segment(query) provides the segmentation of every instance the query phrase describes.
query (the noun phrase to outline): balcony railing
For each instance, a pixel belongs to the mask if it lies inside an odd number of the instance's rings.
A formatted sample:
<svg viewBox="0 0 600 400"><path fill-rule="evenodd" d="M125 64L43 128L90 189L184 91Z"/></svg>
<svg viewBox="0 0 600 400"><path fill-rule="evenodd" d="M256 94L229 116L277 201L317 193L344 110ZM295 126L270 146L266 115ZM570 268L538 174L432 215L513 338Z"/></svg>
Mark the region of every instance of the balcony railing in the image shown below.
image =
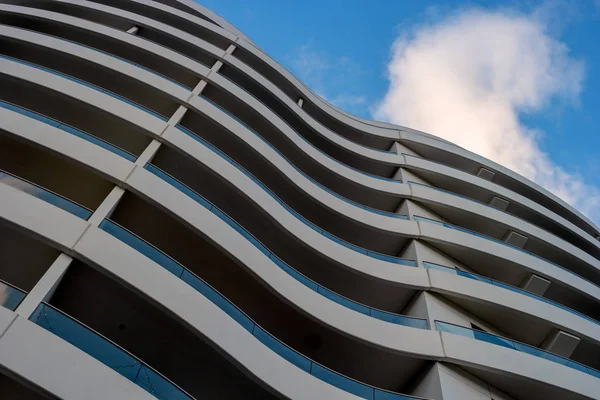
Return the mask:
<svg viewBox="0 0 600 400"><path fill-rule="evenodd" d="M93 211L77 203L47 189L39 185L35 184L8 172L0 170L0 182L8 185L31 195L60 208L74 215L86 220L92 215Z"/></svg>
<svg viewBox="0 0 600 400"><path fill-rule="evenodd" d="M535 299L562 309L600 326L600 322L584 314L558 303L520 288L498 281L476 274L441 265L429 262L423 262L424 267L426 268L438 270L486 283L512 291Z"/></svg>
<svg viewBox="0 0 600 400"><path fill-rule="evenodd" d="M482 341L526 353L538 357L546 359L591 375L600 379L600 372L584 365L541 349L509 339L478 330L468 328L440 321L435 321L437 331L447 332Z"/></svg>
<svg viewBox="0 0 600 400"><path fill-rule="evenodd" d="M26 296L26 292L11 284L5 281L0 280L0 305L12 311L16 310L16 309L25 297Z"/></svg>
<svg viewBox="0 0 600 400"><path fill-rule="evenodd" d="M267 347L291 363L308 373L336 387L367 399L376 400L413 400L417 398L383 390L355 380L345 376L315 362L285 344L258 325L239 308L202 279L148 242L112 221L105 219L99 227L116 238L138 251L181 279L226 313ZM397 315L400 319L389 322L400 323L408 320L411 327L410 320L414 320L415 325L421 324L421 320L403 316ZM332 292L328 292L335 296L342 297ZM350 300L344 299L350 303L355 303ZM215 211L225 214L215 208ZM255 245L261 245L256 240ZM308 282L315 283L303 277ZM425 329L428 327L425 320ZM302 277L298 272L297 277ZM395 314L388 313L391 317Z"/></svg>
<svg viewBox="0 0 600 400"><path fill-rule="evenodd" d="M419 221L430 223L438 225L475 236L481 238L497 243L525 254L529 255L554 266L568 273L581 279L586 281L595 286L600 287L599 285L577 274L570 270L552 262L528 251L518 247L512 245L503 241L477 232L451 224L429 218L417 216L414 216L414 220Z"/></svg>
<svg viewBox="0 0 600 400"><path fill-rule="evenodd" d="M49 304L41 303L34 312L29 319L33 322L83 351L150 393L159 400L193 400L194 398L164 376L138 358L107 338Z"/></svg>
<svg viewBox="0 0 600 400"><path fill-rule="evenodd" d="M16 58L0 55L0 58L6 59L15 62L34 68L44 71L82 85L102 93L126 103L164 121L169 120L164 116L159 114L148 108L126 98L95 85L94 85L82 80L51 69Z"/></svg>
<svg viewBox="0 0 600 400"><path fill-rule="evenodd" d="M339 238L320 228L302 216L284 202L262 182L255 177L247 170L214 146L185 128L177 125L177 128L210 149L239 170L256 183L268 194L288 211L309 227L324 236L344 246L367 256L384 261L409 266L416 267L416 262L413 260L408 260L368 250ZM406 220L408 218L404 216L396 216Z"/></svg>
<svg viewBox="0 0 600 400"><path fill-rule="evenodd" d="M41 114L11 103L0 101L0 107L4 108L28 117L50 125L101 147L130 161L134 162L137 157L125 150L93 135L72 127L61 122L50 118Z"/></svg>
<svg viewBox="0 0 600 400"><path fill-rule="evenodd" d="M201 96L201 98L225 113L241 124L264 142L268 144L272 148L279 153L281 153L276 149L257 132L238 117L223 107L206 97ZM400 183L400 181L395 179L372 174L365 172L347 165L343 164L344 166L353 170L363 175L373 178L397 183ZM303 136L299 134L290 126L290 129L292 129L300 139L320 153L333 161L337 164L341 164L340 161L332 157L326 153L317 148L313 144L306 140ZM286 123L282 118L282 122ZM249 92L248 94L252 96Z"/></svg>

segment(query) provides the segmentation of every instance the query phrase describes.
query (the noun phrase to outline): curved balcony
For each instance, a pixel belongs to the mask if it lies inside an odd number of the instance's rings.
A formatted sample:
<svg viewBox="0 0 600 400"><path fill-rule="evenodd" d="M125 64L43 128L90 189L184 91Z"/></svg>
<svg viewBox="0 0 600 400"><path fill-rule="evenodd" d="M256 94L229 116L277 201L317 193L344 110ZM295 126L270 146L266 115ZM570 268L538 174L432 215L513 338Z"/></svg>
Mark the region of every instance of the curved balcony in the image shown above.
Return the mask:
<svg viewBox="0 0 600 400"><path fill-rule="evenodd" d="M260 186L268 194L280 204L288 211L305 224L324 236L344 246L367 256L392 263L417 267L414 261L379 253L365 249L341 239L325 231L303 217L286 204L273 192L243 167L229 157L220 150L197 135L185 128L177 125L177 128L205 146L232 165ZM401 216L393 214L397 217L403 219L409 219L405 216Z"/></svg>
<svg viewBox="0 0 600 400"><path fill-rule="evenodd" d="M478 330L466 328L461 326L441 321L435 321L435 326L438 331L451 333L501 346L549 360L560 364L580 371L600 379L600 372L584 365L541 349L496 335L490 334L486 332Z"/></svg>
<svg viewBox="0 0 600 400"><path fill-rule="evenodd" d="M138 251L181 279L220 308L266 346L297 367L322 380L341 389L366 399L377 400L408 400L417 398L380 389L355 380L338 373L308 358L285 344L270 334L257 324L240 309L217 291L192 272L147 242L109 220L105 220L100 224L100 228ZM425 320L402 316L370 309L349 300L330 291L324 292L319 292L319 286L298 273L293 274L291 268L280 262L276 264L308 287L315 287L320 294L340 304L364 314L367 309L372 317L393 323L425 329L429 328ZM233 227L235 223L215 207L210 210ZM260 248L261 244L257 240L250 241L263 252L269 252L266 248ZM237 226L236 231L244 231L242 227ZM272 254L269 258L274 259Z"/></svg>
<svg viewBox="0 0 600 400"><path fill-rule="evenodd" d="M92 210L47 189L43 187L18 177L0 169L0 182L15 188L21 191L29 194L66 211L86 221L92 214Z"/></svg>
<svg viewBox="0 0 600 400"><path fill-rule="evenodd" d="M110 340L49 304L41 303L36 309L29 319L36 324L66 341L112 369L142 388L160 400L193 400L194 398L151 367Z"/></svg>

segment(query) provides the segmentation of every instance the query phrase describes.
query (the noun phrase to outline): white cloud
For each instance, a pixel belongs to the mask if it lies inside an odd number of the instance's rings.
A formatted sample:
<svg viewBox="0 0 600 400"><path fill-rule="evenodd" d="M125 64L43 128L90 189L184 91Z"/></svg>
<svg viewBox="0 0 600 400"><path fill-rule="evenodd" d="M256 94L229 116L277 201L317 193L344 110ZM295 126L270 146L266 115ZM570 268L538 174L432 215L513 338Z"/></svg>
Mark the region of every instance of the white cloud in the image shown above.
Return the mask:
<svg viewBox="0 0 600 400"><path fill-rule="evenodd" d="M394 44L388 69L390 84L388 91L374 113L376 119L388 121L432 133L497 162L527 177L548 189L595 220L600 221L600 189L587 183L579 176L556 165L540 147L544 134L524 125L519 119L520 113L532 113L547 109L556 101L576 102L581 89L584 75L583 63L571 57L566 46L549 35L543 21L535 16L502 11L465 10L435 23L416 27L413 31L398 38Z"/></svg>

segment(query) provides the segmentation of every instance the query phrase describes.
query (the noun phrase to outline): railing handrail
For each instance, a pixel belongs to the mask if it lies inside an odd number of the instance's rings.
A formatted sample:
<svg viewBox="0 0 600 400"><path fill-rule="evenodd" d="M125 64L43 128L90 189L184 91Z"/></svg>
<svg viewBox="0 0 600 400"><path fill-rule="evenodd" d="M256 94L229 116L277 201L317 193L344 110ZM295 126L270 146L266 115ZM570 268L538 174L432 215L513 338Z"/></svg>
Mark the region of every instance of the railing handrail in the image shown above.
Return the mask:
<svg viewBox="0 0 600 400"><path fill-rule="evenodd" d="M503 285L509 286L516 289L520 292L525 292L527 297L533 296L541 301L550 303L558 308L564 309L572 313L597 324L600 325L600 321L597 320L569 307L550 299L525 290L516 286L494 279L485 276L480 274L474 273L470 271L466 271L456 268L450 267L436 263L427 261L424 261L423 264L431 264L445 269L454 270L464 273L476 276L490 281L499 283Z"/></svg>
<svg viewBox="0 0 600 400"><path fill-rule="evenodd" d="M23 294L27 294L28 292L20 288L14 284L10 283L5 280L0 278L0 284L3 284L12 288L22 293Z"/></svg>
<svg viewBox="0 0 600 400"><path fill-rule="evenodd" d="M135 160L137 157L136 155L106 140L101 138L81 129L68 124L54 118L41 113L11 102L1 99L0 100L0 108L2 103L8 104L14 107L22 109L41 116L50 120L55 121L59 125L55 127L59 130L61 125L62 125L80 132L83 134L95 139L103 142L106 144L132 156Z"/></svg>
<svg viewBox="0 0 600 400"><path fill-rule="evenodd" d="M187 268L174 260L184 270L200 281L213 291L224 300L226 301L245 317L254 325L253 328L257 327L266 333L272 338L285 347L294 353L302 357L308 361L345 378L353 381L361 385L367 386L375 390L379 390L404 396L411 397L421 400L427 400L424 398L416 397L394 392L376 387L347 376L317 362L306 356L288 345L273 335L259 324L246 313L230 300L211 285ZM105 219L129 232L129 231L113 221L108 219ZM139 237L134 233L130 233L146 243L147 243L144 239ZM153 248L156 248L154 246L149 243ZM156 249L163 254L161 250Z"/></svg>
<svg viewBox="0 0 600 400"><path fill-rule="evenodd" d="M475 332L481 332L485 334L518 344L532 348L549 354L573 363L580 365L585 368L593 370L599 373L600 375L600 371L586 365L563 356L557 354L550 351L539 348L519 341L514 339L509 338L496 334L490 333L486 331L469 328L456 324L444 321L438 320L434 320L434 324L440 323L458 327L463 329L468 330ZM515 348L514 350L520 351ZM446 333L452 333L451 331Z"/></svg>
<svg viewBox="0 0 600 400"><path fill-rule="evenodd" d="M62 311L56 307L45 301L43 301L39 304L42 304L56 311L62 315L70 319L89 331L96 335L102 339L128 355L144 366L150 369L155 373L186 395L195 400L195 397L191 396L190 394L154 368L149 364L145 362L140 358L94 329L83 323L65 312Z"/></svg>
<svg viewBox="0 0 600 400"><path fill-rule="evenodd" d="M191 134L199 141L226 160L228 160L238 168L241 172L245 174L252 180L260 184L260 185L264 190L269 192L271 196L283 206L289 210L292 210L300 215L299 213L286 203L266 185L245 168L230 157L203 138L194 133L188 129L178 124L175 128L184 130ZM414 261L402 258L403 257L394 256L367 249L340 238L319 227L304 217L303 218L308 222L323 232L325 232L329 235L343 242L348 244L352 247L364 250L366 256L370 253L377 254L382 256L401 260Z"/></svg>
<svg viewBox="0 0 600 400"><path fill-rule="evenodd" d="M24 182L34 186L63 199L68 202L80 207L92 213L93 213L93 210L87 207L82 205L75 201L55 192L40 185L23 178L19 177L19 176L0 168L0 173L3 173Z"/></svg>

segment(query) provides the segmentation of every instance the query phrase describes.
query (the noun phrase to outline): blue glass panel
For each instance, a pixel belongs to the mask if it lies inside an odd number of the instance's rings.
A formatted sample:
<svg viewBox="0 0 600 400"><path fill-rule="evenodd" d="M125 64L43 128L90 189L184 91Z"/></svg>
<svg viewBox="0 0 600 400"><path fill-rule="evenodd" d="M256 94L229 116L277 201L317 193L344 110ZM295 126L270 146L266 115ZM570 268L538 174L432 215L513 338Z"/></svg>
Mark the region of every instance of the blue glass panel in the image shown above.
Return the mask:
<svg viewBox="0 0 600 400"><path fill-rule="evenodd" d="M230 316L246 329L250 332L252 331L254 324L248 317L235 306L203 281L188 271L184 269L181 279L207 298Z"/></svg>
<svg viewBox="0 0 600 400"><path fill-rule="evenodd" d="M0 171L0 183L3 183L22 191L60 208L82 219L87 220L93 212L81 206L43 188L32 184L15 176Z"/></svg>
<svg viewBox="0 0 600 400"><path fill-rule="evenodd" d="M0 305L10 310L14 311L21 302L26 295L25 292L6 284L0 282Z"/></svg>
<svg viewBox="0 0 600 400"><path fill-rule="evenodd" d="M323 287L319 286L317 292L331 300L339 304L363 314L370 315L370 311L369 307L359 304L343 297Z"/></svg>
<svg viewBox="0 0 600 400"><path fill-rule="evenodd" d="M447 273L456 274L457 270L453 268L433 263L429 262L423 262L423 264L425 268L439 270Z"/></svg>
<svg viewBox="0 0 600 400"><path fill-rule="evenodd" d="M492 282L490 279L474 274L465 271L457 270L456 269L456 274L460 276L467 277L467 278L483 282L490 284L492 284Z"/></svg>
<svg viewBox="0 0 600 400"><path fill-rule="evenodd" d="M588 372L587 370L588 374L589 374L598 378L600 378L600 371L595 370L591 368L587 368Z"/></svg>
<svg viewBox="0 0 600 400"><path fill-rule="evenodd" d="M294 350L285 345L258 326L254 327L253 335L265 345L276 353L296 366L307 372L310 372L311 361Z"/></svg>
<svg viewBox="0 0 600 400"><path fill-rule="evenodd" d="M63 314L44 304L40 304L30 318L31 321L49 331L78 348L119 373L133 382L142 365L139 361L110 342Z"/></svg>
<svg viewBox="0 0 600 400"><path fill-rule="evenodd" d="M374 389L371 387L350 379L323 367L313 362L311 370L312 375L328 383L341 389L366 399L374 400Z"/></svg>
<svg viewBox="0 0 600 400"><path fill-rule="evenodd" d="M372 316L375 318L396 324L417 328L422 329L427 329L429 328L427 320L423 319L409 317L391 313L374 309L370 310Z"/></svg>
<svg viewBox="0 0 600 400"><path fill-rule="evenodd" d="M213 207L211 203L198 194L163 171L156 167L151 164L145 164L144 168L155 175L176 188L209 210Z"/></svg>
<svg viewBox="0 0 600 400"><path fill-rule="evenodd" d="M142 365L141 369L135 381L135 383L147 391L159 400L191 400L194 399L183 392L180 389L157 373L153 370L144 365Z"/></svg>
<svg viewBox="0 0 600 400"><path fill-rule="evenodd" d="M141 253L175 275L179 277L184 270L182 266L165 254L140 238L114 223L108 220L103 220L99 227L101 229L105 231Z"/></svg>
<svg viewBox="0 0 600 400"><path fill-rule="evenodd" d="M497 336L489 334L488 333L476 330L472 330L473 338L479 340L504 347L514 349L514 341L507 339Z"/></svg>
<svg viewBox="0 0 600 400"><path fill-rule="evenodd" d="M6 102L0 101L0 107L4 108L28 117L53 126L57 127L61 124L59 122L51 119L42 115L31 111Z"/></svg>
<svg viewBox="0 0 600 400"><path fill-rule="evenodd" d="M272 254L270 258L282 269L304 285L310 288L315 291L317 291L319 286L314 282L301 274L292 268L284 262L274 255Z"/></svg>

